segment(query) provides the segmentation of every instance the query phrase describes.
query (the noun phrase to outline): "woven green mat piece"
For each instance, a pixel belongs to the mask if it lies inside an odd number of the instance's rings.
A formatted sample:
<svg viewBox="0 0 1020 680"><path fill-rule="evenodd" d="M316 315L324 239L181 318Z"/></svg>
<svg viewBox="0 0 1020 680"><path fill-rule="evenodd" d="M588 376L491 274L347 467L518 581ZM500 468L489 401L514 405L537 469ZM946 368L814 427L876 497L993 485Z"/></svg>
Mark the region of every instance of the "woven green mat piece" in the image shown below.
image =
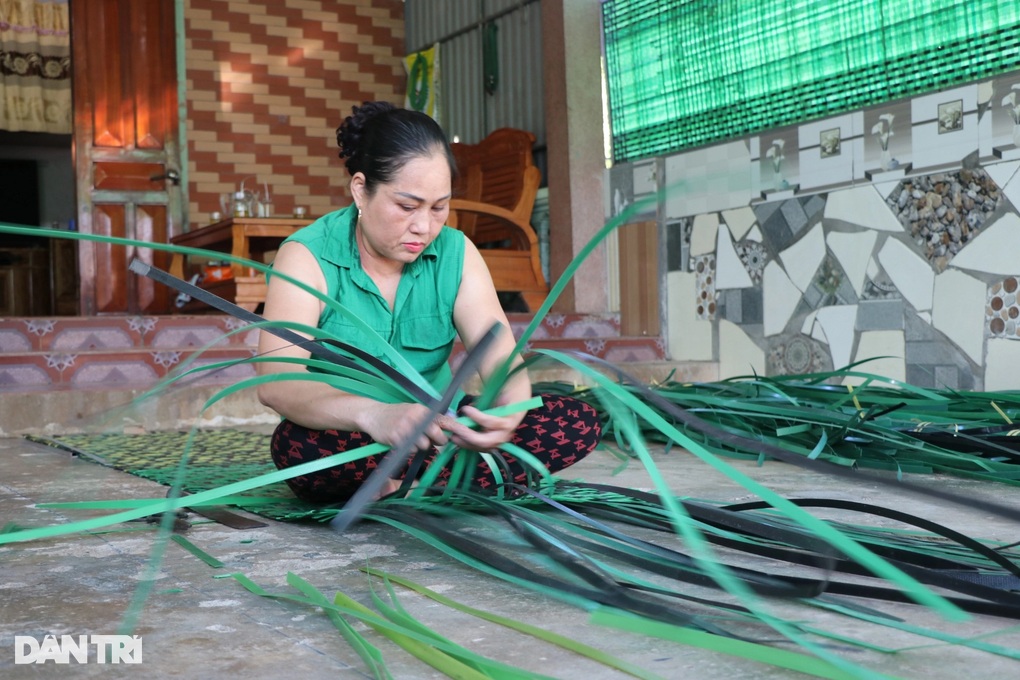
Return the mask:
<svg viewBox="0 0 1020 680"><path fill-rule="evenodd" d="M189 432L165 431L136 434L70 434L47 438L30 436L33 441L81 454L83 460L105 464L116 469L169 486L176 480L181 459L187 451L188 457L182 489L189 493L196 493L277 470L270 457L270 435L234 429L219 429L197 432L188 451ZM287 521L327 521L336 514L336 509L310 504L297 499L285 483L280 482L255 489L243 495L257 497L259 501L250 505L238 504L239 508L276 520ZM278 499L277 503L265 503L266 498Z"/></svg>

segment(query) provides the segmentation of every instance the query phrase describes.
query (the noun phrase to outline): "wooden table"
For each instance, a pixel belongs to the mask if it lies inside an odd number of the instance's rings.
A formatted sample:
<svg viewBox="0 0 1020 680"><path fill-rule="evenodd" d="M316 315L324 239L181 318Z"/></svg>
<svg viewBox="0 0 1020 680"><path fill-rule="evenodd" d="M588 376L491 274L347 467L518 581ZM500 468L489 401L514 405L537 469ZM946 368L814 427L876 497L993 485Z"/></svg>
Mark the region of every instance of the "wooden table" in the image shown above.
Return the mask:
<svg viewBox="0 0 1020 680"><path fill-rule="evenodd" d="M277 249L284 239L299 229L311 223L312 218L241 218L229 217L218 222L170 238L172 244L231 254L235 257L262 262L265 253ZM267 285L262 273L236 262L231 262L232 278L219 281L207 281L200 284L205 289L250 311L254 311L265 299ZM171 260L170 274L186 280L186 255L174 253ZM208 306L193 300L179 311L194 311L209 310Z"/></svg>

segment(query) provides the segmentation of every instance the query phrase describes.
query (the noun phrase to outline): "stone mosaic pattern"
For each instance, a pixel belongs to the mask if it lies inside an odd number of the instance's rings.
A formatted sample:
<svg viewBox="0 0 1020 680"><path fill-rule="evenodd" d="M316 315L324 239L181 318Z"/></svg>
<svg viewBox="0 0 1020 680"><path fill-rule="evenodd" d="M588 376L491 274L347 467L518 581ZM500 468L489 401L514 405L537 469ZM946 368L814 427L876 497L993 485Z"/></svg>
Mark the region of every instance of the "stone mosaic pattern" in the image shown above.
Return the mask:
<svg viewBox="0 0 1020 680"><path fill-rule="evenodd" d="M305 206L314 217L346 203L346 175L336 155L334 131L353 105L368 100L403 101L405 77L401 56L404 52L403 3L398 0L304 0L300 2L191 0L184 4L189 172L189 212L192 223L205 224L211 211L220 211L220 193L233 191L247 177L246 189L269 181L275 214L291 215L295 206Z"/></svg>
<svg viewBox="0 0 1020 680"><path fill-rule="evenodd" d="M696 276L696 312L690 320L710 321L716 341L713 357L723 365L737 366L753 347L763 353L767 373L779 375L824 371L865 358L872 351L887 357L871 365L923 387L983 389L982 348L959 323L973 321L972 297L957 279L988 286L981 333L984 338L1020 339L1020 263L1016 275L1002 276L1002 259L964 257L966 270L955 268L951 259L973 243L976 251L998 253L1011 244L1018 218L1005 200L1020 184L1009 172L976 167L896 180L878 190L867 186L751 204L755 222L748 227L748 236L733 245L752 282L749 288L716 290L712 284L713 253L687 257L687 267ZM671 219L666 242L669 271L679 271L691 224L719 222L722 212ZM736 323L741 332L720 333L724 322ZM977 241L985 233L1004 242ZM1007 178L1004 188L992 180L993 176ZM766 267L779 267L771 278L765 274ZM768 323L770 313L783 324ZM907 219L899 212L905 204ZM1020 388L1020 369L1015 381Z"/></svg>
<svg viewBox="0 0 1020 680"><path fill-rule="evenodd" d="M957 172L922 175L905 180L889 195L887 202L936 271L943 272L954 256L974 238L1000 203L1003 193L984 169L962 169Z"/></svg>
<svg viewBox="0 0 1020 680"><path fill-rule="evenodd" d="M880 272L875 275L867 277L861 297L862 300L901 298L902 297L895 285L884 272Z"/></svg>
<svg viewBox="0 0 1020 680"><path fill-rule="evenodd" d="M817 353L824 350L827 366L865 360L892 379L905 379L919 386L979 390L987 383L998 389L1020 389L1020 351L1010 348L1020 336L1020 171L1020 156L997 101L1015 85L1015 73L1003 77L819 121L811 121L711 147L665 156L666 187L682 181L685 190L666 195L658 208L666 233L666 300L664 306L667 348L680 358L717 362L721 378L741 374L760 357L763 370L783 373L817 365ZM783 138L791 159L814 153L819 130L851 128L850 140L884 114L896 115L896 133L888 148L890 163L880 163L879 142L871 135L841 148L846 161L837 173L803 163L783 166L787 186L773 187L772 168L762 168L769 142ZM689 271L711 253L695 228L693 242L687 235L699 223L737 225L730 244L721 236L715 247L718 270L715 318L708 316L706 279ZM977 103L977 119L956 134L939 136L932 113L938 103L956 97ZM717 191L703 178L709 153L719 161L708 176L727 191ZM727 248L731 245L751 279L748 286ZM751 190L738 192L748 178Z"/></svg>
<svg viewBox="0 0 1020 680"><path fill-rule="evenodd" d="M761 325L763 321L763 296L761 287L722 291L718 296L719 304L719 317L743 326L754 325Z"/></svg>
<svg viewBox="0 0 1020 680"><path fill-rule="evenodd" d="M899 298L865 300L860 302L857 307L857 314L855 322L855 330L860 331L903 330L904 326L904 318L906 307L903 300Z"/></svg>
<svg viewBox="0 0 1020 680"><path fill-rule="evenodd" d="M795 242L821 219L825 201L821 195L812 196L759 204L752 206L768 246L776 253L784 250Z"/></svg>
<svg viewBox="0 0 1020 680"><path fill-rule="evenodd" d="M934 387L942 389L978 390L984 389L980 368L967 359L966 355L951 343L925 320L912 313L906 315L904 332L905 338L906 379L909 383L924 387Z"/></svg>

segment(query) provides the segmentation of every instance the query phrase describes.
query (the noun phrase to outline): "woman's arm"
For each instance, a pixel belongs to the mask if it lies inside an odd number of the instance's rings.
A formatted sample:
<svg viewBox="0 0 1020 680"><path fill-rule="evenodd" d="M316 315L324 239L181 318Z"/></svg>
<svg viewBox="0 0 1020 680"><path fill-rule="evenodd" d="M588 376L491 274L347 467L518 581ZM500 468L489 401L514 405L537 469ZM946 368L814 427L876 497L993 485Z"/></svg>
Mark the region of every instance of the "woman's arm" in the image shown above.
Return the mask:
<svg viewBox="0 0 1020 680"><path fill-rule="evenodd" d="M499 302L490 273L480 253L470 240L465 239L464 265L462 278L454 310L454 321L462 341L469 352L474 347L494 323L500 323L503 327L483 358L478 370L483 382L487 382L513 350L515 343L508 319ZM523 412L500 418L489 416L470 406L463 411L480 425L482 429L475 431L459 425L447 428L453 440L458 446L479 450L488 450L508 441L524 416ZM525 400L531 397L531 386L526 371L520 371L507 381L496 400L495 404L507 404ZM515 366L522 361L517 356L514 361Z"/></svg>
<svg viewBox="0 0 1020 680"><path fill-rule="evenodd" d="M428 408L415 404L384 404L366 397L349 394L322 383L309 380L287 380L262 384L258 388L259 401L282 416L310 429L331 429L365 432L378 442L391 445L401 441L428 413ZM266 320L294 322L317 328L324 304L317 298L278 276L272 276L268 288L263 315ZM318 262L304 245L290 241L281 247L273 263L274 270L300 281L325 294L326 283ZM257 353L261 356L287 358L309 358L310 352L266 331L261 331ZM306 371L304 366L283 362L258 363L259 375ZM433 443L443 445L448 440L437 425L433 425L417 443L419 448L426 448Z"/></svg>

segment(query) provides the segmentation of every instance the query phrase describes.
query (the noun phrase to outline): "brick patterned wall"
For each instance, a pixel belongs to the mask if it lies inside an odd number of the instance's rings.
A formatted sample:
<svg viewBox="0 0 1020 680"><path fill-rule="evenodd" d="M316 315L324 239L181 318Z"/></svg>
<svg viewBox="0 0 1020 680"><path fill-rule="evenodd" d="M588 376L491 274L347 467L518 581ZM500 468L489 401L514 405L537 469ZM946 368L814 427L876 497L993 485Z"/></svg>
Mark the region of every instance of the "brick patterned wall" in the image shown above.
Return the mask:
<svg viewBox="0 0 1020 680"><path fill-rule="evenodd" d="M402 63L404 48L403 3L399 0L187 0L185 10L189 195L189 220L192 226L208 224L210 213L220 209L220 195L234 190L247 177L246 187L269 185L275 214L290 215L295 206L305 206L313 217L349 203L348 176L336 154L335 129L354 105L370 99L402 103L406 79Z"/></svg>

